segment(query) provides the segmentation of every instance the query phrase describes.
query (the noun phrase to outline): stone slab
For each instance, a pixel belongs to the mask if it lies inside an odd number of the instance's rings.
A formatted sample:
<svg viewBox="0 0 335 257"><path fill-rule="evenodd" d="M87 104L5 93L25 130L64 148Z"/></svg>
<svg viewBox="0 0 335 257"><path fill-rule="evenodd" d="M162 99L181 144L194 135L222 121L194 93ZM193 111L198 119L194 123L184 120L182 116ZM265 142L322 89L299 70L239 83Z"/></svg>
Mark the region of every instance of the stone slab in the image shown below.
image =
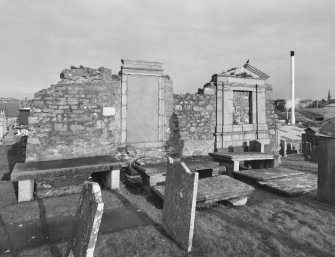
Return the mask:
<svg viewBox="0 0 335 257"><path fill-rule="evenodd" d="M160 183L164 183L166 179L166 175L167 163L162 163L139 165L133 167L141 174L144 185L149 186L154 186ZM219 166L219 162L214 162L207 159L198 159L184 158L180 160L183 161L192 172L198 172L200 177L204 175L208 175L209 172L211 176L216 176L225 173L226 169L224 166Z"/></svg>
<svg viewBox="0 0 335 257"><path fill-rule="evenodd" d="M95 245L96 243L99 230L103 213L104 205L101 195L101 190L99 184L92 182L84 182L82 193L79 202L79 206L76 213L75 218L75 222L73 235L72 240L69 245L68 256L82 256L93 257Z"/></svg>
<svg viewBox="0 0 335 257"><path fill-rule="evenodd" d="M92 157L69 159L57 160L36 162L18 163L15 166L11 175L11 181L15 181L31 179L45 178L50 177L51 174L53 177L62 176L72 176L76 174L86 173L90 174L96 172L104 171L108 171L111 169L121 169L122 163L116 159L109 156L98 156L96 157Z"/></svg>
<svg viewBox="0 0 335 257"><path fill-rule="evenodd" d="M248 152L232 153L222 153L217 152L213 153L210 153L208 154L216 159L231 161L243 161L262 160L273 160L274 158L272 154L261 153L255 152Z"/></svg>
<svg viewBox="0 0 335 257"><path fill-rule="evenodd" d="M167 232L176 242L181 247L188 252L191 252L194 230L195 214L198 185L198 173L192 173L185 163L174 162L170 157L166 181L166 188L164 197L163 214L163 227Z"/></svg>
<svg viewBox="0 0 335 257"><path fill-rule="evenodd" d="M301 175L305 173L301 171L291 170L286 168L278 167L277 168L261 169L242 170L238 171L234 171L233 174L238 176L244 178L257 181L264 181L272 179L281 178L291 176Z"/></svg>
<svg viewBox="0 0 335 257"><path fill-rule="evenodd" d="M210 203L237 198L242 196L246 196L250 194L254 191L253 187L247 184L230 177L226 175L219 176L200 179L198 184L197 203L198 204ZM165 185L158 185L151 188L160 198L164 199L165 189Z"/></svg>
<svg viewBox="0 0 335 257"><path fill-rule="evenodd" d="M275 179L264 181L258 181L257 183L261 186L269 189L276 192L289 196L297 196L311 191L317 189L317 176L318 175L305 173L306 174L301 175L285 177L283 178Z"/></svg>
<svg viewBox="0 0 335 257"><path fill-rule="evenodd" d="M152 76L128 76L127 108L126 139L128 144L147 142L155 142L159 141L159 133L158 129L159 125L159 101L158 96L159 92L158 81L158 77ZM141 104L137 104L140 98Z"/></svg>
<svg viewBox="0 0 335 257"><path fill-rule="evenodd" d="M319 145L318 166L318 185L317 196L318 200L330 204L335 205L335 140L328 140L326 141L321 141Z"/></svg>

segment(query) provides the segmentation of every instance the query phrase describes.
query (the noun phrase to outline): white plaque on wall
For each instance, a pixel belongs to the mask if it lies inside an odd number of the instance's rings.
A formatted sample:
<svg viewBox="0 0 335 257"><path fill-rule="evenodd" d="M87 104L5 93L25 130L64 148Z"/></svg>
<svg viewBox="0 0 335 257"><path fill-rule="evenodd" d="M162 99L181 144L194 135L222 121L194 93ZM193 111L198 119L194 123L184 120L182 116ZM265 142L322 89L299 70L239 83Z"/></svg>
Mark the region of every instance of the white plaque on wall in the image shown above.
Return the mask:
<svg viewBox="0 0 335 257"><path fill-rule="evenodd" d="M115 114L115 107L103 107L103 116L114 116Z"/></svg>

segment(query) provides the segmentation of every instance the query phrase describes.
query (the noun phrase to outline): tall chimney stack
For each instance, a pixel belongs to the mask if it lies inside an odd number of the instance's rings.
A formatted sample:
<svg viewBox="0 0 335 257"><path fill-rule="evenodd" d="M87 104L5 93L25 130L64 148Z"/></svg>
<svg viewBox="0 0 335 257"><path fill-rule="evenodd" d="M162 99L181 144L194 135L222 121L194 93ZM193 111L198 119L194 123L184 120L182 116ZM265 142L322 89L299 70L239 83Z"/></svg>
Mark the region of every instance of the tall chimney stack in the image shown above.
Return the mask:
<svg viewBox="0 0 335 257"><path fill-rule="evenodd" d="M291 94L292 98L291 115L291 124L294 125L296 123L295 118L295 68L294 55L294 51L291 51Z"/></svg>

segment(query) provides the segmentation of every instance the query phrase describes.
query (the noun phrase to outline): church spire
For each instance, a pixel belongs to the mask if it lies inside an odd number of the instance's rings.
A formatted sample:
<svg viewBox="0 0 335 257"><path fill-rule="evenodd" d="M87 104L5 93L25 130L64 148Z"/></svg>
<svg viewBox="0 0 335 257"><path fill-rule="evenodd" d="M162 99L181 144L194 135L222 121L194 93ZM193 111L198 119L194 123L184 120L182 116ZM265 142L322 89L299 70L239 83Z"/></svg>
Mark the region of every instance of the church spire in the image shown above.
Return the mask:
<svg viewBox="0 0 335 257"><path fill-rule="evenodd" d="M328 96L328 100L332 99L331 98L330 90L329 89Z"/></svg>

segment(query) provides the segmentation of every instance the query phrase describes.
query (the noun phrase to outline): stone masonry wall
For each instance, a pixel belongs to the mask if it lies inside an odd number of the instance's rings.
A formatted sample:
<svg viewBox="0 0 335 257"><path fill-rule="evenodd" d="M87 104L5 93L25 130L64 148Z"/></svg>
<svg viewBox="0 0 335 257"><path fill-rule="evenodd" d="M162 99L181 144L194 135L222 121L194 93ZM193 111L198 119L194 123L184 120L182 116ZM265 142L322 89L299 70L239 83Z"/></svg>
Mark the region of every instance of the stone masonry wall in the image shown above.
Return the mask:
<svg viewBox="0 0 335 257"><path fill-rule="evenodd" d="M59 83L36 93L32 102L29 120L30 131L27 145L26 162L33 161L43 161L57 159L62 159L115 154L115 150L120 141L120 134L121 88L118 76L112 76L111 70L104 68L95 69L85 68L81 66L80 68L73 68L65 70L60 74L61 80ZM105 114L104 107L110 107L105 109Z"/></svg>
<svg viewBox="0 0 335 257"><path fill-rule="evenodd" d="M270 144L272 148L273 149L266 149L267 151L265 152L277 152L279 146L276 146L276 136L277 136L280 123L279 123L277 115L274 112L274 108L272 96L272 87L273 86L269 85L266 88L265 107L266 105L266 122L268 126L269 130L269 134ZM279 141L278 138L277 141Z"/></svg>
<svg viewBox="0 0 335 257"><path fill-rule="evenodd" d="M189 94L178 95L174 94L173 96L174 100L173 113L170 119L170 139L168 143L168 152L173 155L180 156L180 155L189 156L206 155L214 150L214 137L213 135L215 127L215 95Z"/></svg>

